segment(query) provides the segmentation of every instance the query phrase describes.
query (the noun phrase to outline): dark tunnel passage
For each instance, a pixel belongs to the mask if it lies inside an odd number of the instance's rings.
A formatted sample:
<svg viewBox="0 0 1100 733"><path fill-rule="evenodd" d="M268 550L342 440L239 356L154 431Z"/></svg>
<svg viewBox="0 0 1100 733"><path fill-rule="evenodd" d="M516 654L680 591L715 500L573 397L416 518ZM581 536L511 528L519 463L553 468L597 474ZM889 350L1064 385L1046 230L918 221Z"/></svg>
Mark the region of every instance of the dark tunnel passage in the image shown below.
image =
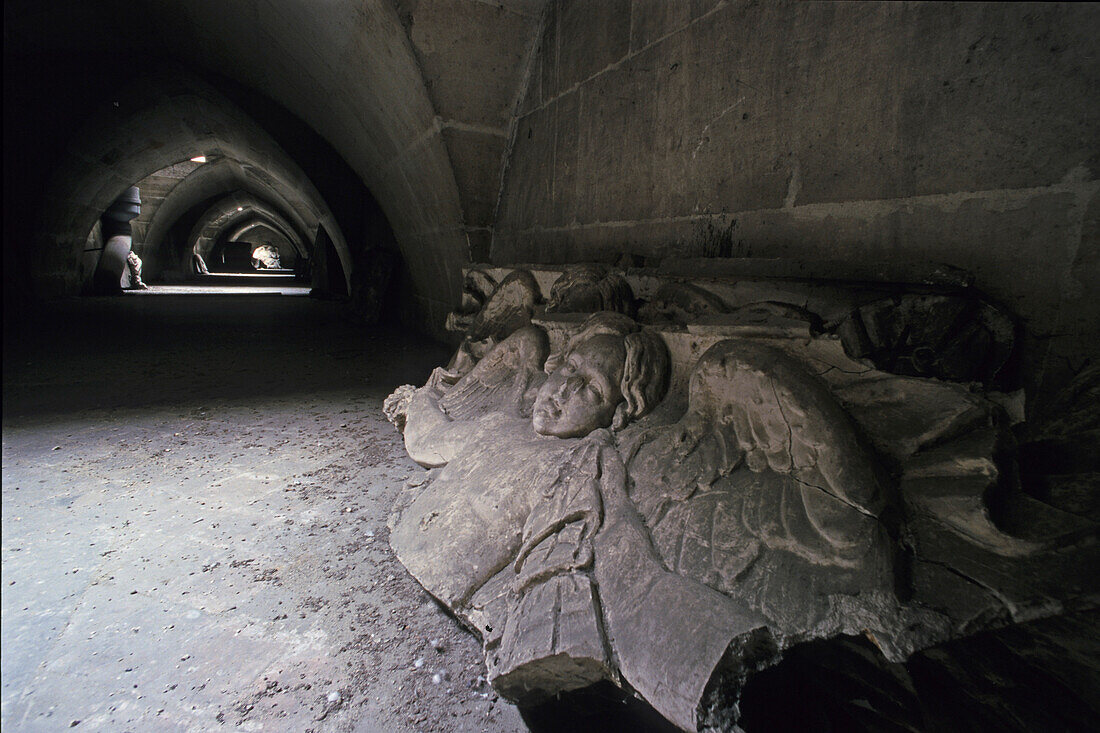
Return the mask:
<svg viewBox="0 0 1100 733"><path fill-rule="evenodd" d="M23 309L40 297L107 292L120 274L127 286L129 275L107 241L102 222L116 198L135 187L140 193L139 213L132 221L131 251L139 257L146 283L184 284L207 274L252 274L252 251L265 244L278 254L280 275L291 275L318 297L347 300L347 310L370 323L383 315L382 299L394 300L397 280L407 276L390 224L358 175L316 132L275 103L233 82L208 76L214 86L176 63L110 58L78 67L67 58L12 57L6 97L19 106L20 115L12 115L5 140L43 139L42 130L66 117L65 104L82 120L65 154L8 145L5 169L8 208L25 214L5 221L5 297L11 310ZM115 80L109 92L102 88L103 79ZM222 278L219 285L232 285L232 278ZM64 87L56 96L44 90ZM29 73L34 81L14 80ZM365 272L353 279L357 265Z"/></svg>
<svg viewBox="0 0 1100 733"><path fill-rule="evenodd" d="M1100 299L1100 70L1094 50L1100 6L1071 4L570 0L166 0L157 3L9 0L4 6L3 677L0 717L5 730L146 730L475 731L1091 731L1100 712L1100 593L1093 572L1100 546ZM562 418L570 388L591 419L555 433L539 427Z"/></svg>
<svg viewBox="0 0 1100 733"><path fill-rule="evenodd" d="M3 720L5 729L172 727L189 718L201 726L247 724L259 716L301 730L327 718L383 730L400 730L421 714L414 687L442 702L450 685L470 686L478 677L477 643L442 616L415 632L410 621L429 600L383 549L387 513L408 472L397 434L374 413L393 384L426 374L444 355L438 343L406 333L409 269L386 214L348 159L301 118L262 92L185 59L113 45L107 53L16 44L10 4L5 9L4 434L4 582ZM437 688L413 660L425 654L423 633L445 640L453 682ZM515 714L480 686L469 714L506 729ZM262 713L254 684L262 678L283 680L259 691L278 707ZM135 290L128 254L138 255L147 289ZM395 668L367 697L376 664ZM245 665L237 683L224 678L231 657ZM131 209L125 217L107 217L120 196ZM383 608L387 623L364 627ZM258 266L271 249L275 265ZM85 618L97 629L77 632ZM343 529L320 517L339 516ZM361 591L347 596L349 578Z"/></svg>

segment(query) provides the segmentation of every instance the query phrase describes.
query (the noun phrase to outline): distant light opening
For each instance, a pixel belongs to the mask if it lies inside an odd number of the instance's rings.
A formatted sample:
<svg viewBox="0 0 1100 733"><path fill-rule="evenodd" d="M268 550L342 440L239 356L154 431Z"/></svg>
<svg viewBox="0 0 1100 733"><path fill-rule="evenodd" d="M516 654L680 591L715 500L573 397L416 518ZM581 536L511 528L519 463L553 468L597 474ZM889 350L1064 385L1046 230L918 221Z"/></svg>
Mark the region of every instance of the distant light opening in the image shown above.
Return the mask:
<svg viewBox="0 0 1100 733"><path fill-rule="evenodd" d="M190 159L192 162L203 163L207 162L206 161L206 157L201 155L197 156Z"/></svg>

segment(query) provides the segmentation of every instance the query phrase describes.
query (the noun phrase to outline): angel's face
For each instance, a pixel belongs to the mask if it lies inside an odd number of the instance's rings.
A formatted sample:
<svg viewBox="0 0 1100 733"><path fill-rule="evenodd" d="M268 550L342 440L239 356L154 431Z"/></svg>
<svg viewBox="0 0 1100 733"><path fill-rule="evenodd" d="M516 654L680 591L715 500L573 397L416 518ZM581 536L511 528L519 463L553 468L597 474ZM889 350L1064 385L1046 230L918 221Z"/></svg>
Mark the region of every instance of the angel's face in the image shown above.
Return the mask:
<svg viewBox="0 0 1100 733"><path fill-rule="evenodd" d="M625 359L625 349L622 338L614 335L599 335L587 340L575 348L557 369L550 374L538 393L533 408L533 426L537 433L564 438L581 437L597 429L610 426L616 408L623 398L620 387Z"/></svg>

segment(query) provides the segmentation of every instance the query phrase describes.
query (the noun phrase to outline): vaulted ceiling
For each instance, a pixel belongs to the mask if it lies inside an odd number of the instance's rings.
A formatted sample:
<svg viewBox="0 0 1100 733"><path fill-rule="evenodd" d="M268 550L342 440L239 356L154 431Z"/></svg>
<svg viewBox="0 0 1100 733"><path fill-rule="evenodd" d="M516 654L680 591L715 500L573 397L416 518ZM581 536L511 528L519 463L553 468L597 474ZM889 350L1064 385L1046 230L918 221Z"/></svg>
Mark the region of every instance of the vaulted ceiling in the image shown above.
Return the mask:
<svg viewBox="0 0 1100 733"><path fill-rule="evenodd" d="M478 0L327 0L323 3L202 0L152 3L13 0L5 4L5 54L28 59L64 55L102 60L127 59L115 72L114 88L123 96L135 79L176 66L210 81L225 78L276 103L318 133L352 169L382 208L407 262L423 317L438 323L457 296L461 267L472 259L484 259L489 243L489 228L498 199L509 136L538 32L545 0L513 0L491 3ZM162 151L172 146L172 128L162 128L157 153L112 173L99 198L108 198L164 165L186 159L184 148L202 134L175 141L183 146L171 161ZM207 119L195 118L200 131L211 126ZM141 157L145 151L132 149L119 152ZM66 94L62 88L41 91L45 94ZM140 116L127 122L140 127ZM265 120L251 119L262 129Z"/></svg>

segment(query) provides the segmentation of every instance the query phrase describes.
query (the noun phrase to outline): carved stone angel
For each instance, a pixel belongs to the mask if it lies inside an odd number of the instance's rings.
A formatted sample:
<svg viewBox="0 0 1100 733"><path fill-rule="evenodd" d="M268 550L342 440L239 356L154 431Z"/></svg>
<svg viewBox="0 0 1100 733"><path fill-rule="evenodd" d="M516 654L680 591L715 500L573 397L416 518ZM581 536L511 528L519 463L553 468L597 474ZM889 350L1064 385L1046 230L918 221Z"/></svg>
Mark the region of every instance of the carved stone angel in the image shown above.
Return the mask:
<svg viewBox="0 0 1100 733"><path fill-rule="evenodd" d="M750 670L771 662L778 649L806 637L867 630L892 601L892 541L885 521L888 495L870 452L824 384L779 350L746 341L720 341L700 359L690 378L687 410L679 420L665 425L634 424L665 398L670 360L661 338L617 313L591 315L561 353L549 358L546 334L531 325L505 339L445 394L430 386L395 397L386 408L395 419L404 418L406 449L419 464L437 469L423 491L403 513L390 538L397 555L421 584L483 636L492 684L503 696L523 704L606 679L632 687L670 720L688 730L733 721L726 688L736 689Z"/></svg>

